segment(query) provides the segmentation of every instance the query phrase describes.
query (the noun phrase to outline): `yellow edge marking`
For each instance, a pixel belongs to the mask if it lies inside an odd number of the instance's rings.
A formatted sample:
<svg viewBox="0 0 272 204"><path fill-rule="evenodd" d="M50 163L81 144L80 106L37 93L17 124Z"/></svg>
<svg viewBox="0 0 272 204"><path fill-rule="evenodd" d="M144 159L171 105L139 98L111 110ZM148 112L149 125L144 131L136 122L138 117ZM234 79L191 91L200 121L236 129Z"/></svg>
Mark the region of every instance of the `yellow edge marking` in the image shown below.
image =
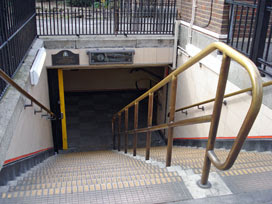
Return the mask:
<svg viewBox="0 0 272 204"><path fill-rule="evenodd" d="M41 196L42 194L42 190L41 189L37 191L37 196Z"/></svg>
<svg viewBox="0 0 272 204"><path fill-rule="evenodd" d="M239 175L241 175L245 174L240 170L237 171L241 174Z"/></svg>
<svg viewBox="0 0 272 204"><path fill-rule="evenodd" d="M62 125L62 132L63 148L64 150L68 149L67 136L66 121L65 104L64 92L63 75L63 71L60 69L58 69L58 73L59 87L60 104L61 112L63 115L63 117L61 121Z"/></svg>
<svg viewBox="0 0 272 204"><path fill-rule="evenodd" d="M106 190L106 184L101 184L101 186L102 190Z"/></svg>
<svg viewBox="0 0 272 204"><path fill-rule="evenodd" d="M112 189L111 183L107 183L107 187L108 191L110 189Z"/></svg>
<svg viewBox="0 0 272 204"><path fill-rule="evenodd" d="M96 190L100 190L101 188L100 184L96 184L95 186Z"/></svg>
<svg viewBox="0 0 272 204"><path fill-rule="evenodd" d="M90 191L94 191L95 190L95 186L93 185L88 186L90 187Z"/></svg>

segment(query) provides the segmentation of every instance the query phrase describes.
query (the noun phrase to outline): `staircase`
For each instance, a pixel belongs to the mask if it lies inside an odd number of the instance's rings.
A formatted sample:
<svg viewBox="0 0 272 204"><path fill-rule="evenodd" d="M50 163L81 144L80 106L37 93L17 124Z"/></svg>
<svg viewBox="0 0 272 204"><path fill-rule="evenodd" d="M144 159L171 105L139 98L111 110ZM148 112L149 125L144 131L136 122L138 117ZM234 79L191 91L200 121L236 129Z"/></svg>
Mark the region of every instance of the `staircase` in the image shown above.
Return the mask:
<svg viewBox="0 0 272 204"><path fill-rule="evenodd" d="M199 179L203 162L204 148L181 147L173 146L173 165L169 168L165 168L165 155L166 147L151 147L151 161L145 161L144 157L145 153L145 149L141 148L137 150L138 156L132 157L132 149L129 149L128 154L115 151L95 151L59 154L49 158L5 186L0 187L1 194L0 203L95 203L168 203L172 202L199 203L210 203L212 197L214 203L219 202L223 195L226 200L231 199L235 203L241 203L239 199L243 195L250 195L250 203L254 203L254 193L262 192L262 196L257 199L265 199L257 203L264 203L263 201L272 200L271 193L267 195L263 192L272 192L272 156L271 152L260 153L256 152L241 152L235 164L232 169L224 172L212 168L212 172L210 177L212 184L214 175L216 180L211 190L202 189L198 188L194 180L195 178ZM222 159L227 155L228 151L223 149L217 149L216 152ZM222 190L222 186L227 189Z"/></svg>
<svg viewBox="0 0 272 204"><path fill-rule="evenodd" d="M124 148L127 154L115 151L95 151L83 152L86 144L90 145L82 133L82 143L74 145L74 150L79 152L66 152L49 158L15 180L0 188L0 203L132 203L161 203L180 202L189 204L196 203L220 203L224 200L228 203L268 203L272 201L272 152L263 153L251 152L240 152L246 138L261 107L262 91L262 85L257 68L245 57L222 43L213 43L183 65L174 71L160 82L114 115L112 121L113 144L117 141L118 149ZM216 98L208 101L214 101L213 114L176 121L175 116L175 105L177 89L177 76L191 66L216 49L223 51L222 66ZM214 149L214 145L222 106L230 58L236 59L239 63L245 67L252 81L252 102L244 122L230 151ZM187 147L173 147L173 131L175 127L203 123L211 122L207 149ZM171 83L170 91L169 120L166 124L153 125L154 93L168 83ZM151 132L168 128L168 147L151 147L152 141ZM141 127L141 120L139 116L139 102L144 102L145 98L148 109L146 120L147 127ZM137 137L141 132L144 139L138 140L146 143L146 149L137 149L138 157L133 157L131 152L136 153ZM71 128L81 123L80 119L71 124ZM132 145L132 139L129 143L129 135L133 135L133 149L128 150ZM34 103L39 104L35 99L25 93ZM102 139L100 148L107 149ZM48 110L48 114L53 118L55 114ZM232 168L231 170L221 172L216 169L225 170ZM161 146L160 137L156 142ZM107 147L111 147L111 143L107 142ZM129 114L129 109L135 110ZM128 122L134 119L134 124ZM97 146L97 140L92 140ZM45 111L47 108L40 105ZM81 132L86 131L85 126ZM18 87L19 92L24 92ZM191 107L197 107L194 103ZM100 133L95 135L101 137ZM213 164L210 172L211 162ZM226 161L222 163L218 160Z"/></svg>
<svg viewBox="0 0 272 204"><path fill-rule="evenodd" d="M113 146L112 135L111 119L113 114L131 101L140 96L143 92L135 91L109 91L107 92L66 92L65 94L67 122L67 134L69 151L76 151L103 150L111 150ZM144 101L139 109L139 127L145 127L147 123L147 100ZM161 135L160 135L158 131L152 133L152 146L166 145ZM146 143L146 134L142 133L139 134L138 147L145 147ZM133 137L129 137L128 146L132 147ZM133 120L134 113L129 114L130 120ZM131 122L128 127L133 129L133 123ZM155 102L155 108L157 105ZM154 118L154 123L156 123Z"/></svg>
<svg viewBox="0 0 272 204"><path fill-rule="evenodd" d="M166 168L160 168L132 158L116 152L110 151L95 151L93 152L85 152L61 154L53 156L43 162L26 173L2 188L0 203L89 203L158 203L162 201L168 202L178 200L189 199L191 197L188 191L185 187L180 176L175 172L168 172Z"/></svg>

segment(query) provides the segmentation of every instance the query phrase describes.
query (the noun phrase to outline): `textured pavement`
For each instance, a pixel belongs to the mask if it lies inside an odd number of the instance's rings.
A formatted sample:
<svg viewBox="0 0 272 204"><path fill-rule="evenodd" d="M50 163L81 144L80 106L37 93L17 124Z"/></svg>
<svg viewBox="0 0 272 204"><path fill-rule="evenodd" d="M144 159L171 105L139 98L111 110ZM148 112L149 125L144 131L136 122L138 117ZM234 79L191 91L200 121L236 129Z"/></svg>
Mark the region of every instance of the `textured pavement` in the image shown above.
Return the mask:
<svg viewBox="0 0 272 204"><path fill-rule="evenodd" d="M230 170L224 171L218 171L212 164L211 172L217 172L230 189L234 194L239 193L263 190L272 190L272 152L248 152L242 151L239 155L234 165ZM179 166L184 169L191 170L196 174L201 174L204 160L205 148L181 147L177 147L176 145L173 149L172 160L172 166ZM150 157L155 160L160 162L165 163L166 147L152 147L151 150ZM216 149L215 151L221 161L224 161L229 151L229 150L220 149ZM145 149L142 148L137 151L138 155L145 156ZM132 152L131 148L128 152Z"/></svg>
<svg viewBox="0 0 272 204"><path fill-rule="evenodd" d="M69 153L54 156L32 169L26 174L18 178L15 182L11 182L6 188L2 188L0 203L151 203L170 202L189 199L192 198L181 179L175 172L169 172L164 168L160 168L115 152L109 151L97 151L93 152Z"/></svg>
<svg viewBox="0 0 272 204"><path fill-rule="evenodd" d="M166 147L151 147L151 161L144 161L145 148L138 148L137 157L132 157L130 148L128 155L115 151L95 151L71 153L60 154L51 157L19 177L14 181L9 182L7 186L0 187L0 203L96 203L183 203L187 204L196 203L265 203L272 203L272 152L261 153L255 152L241 152L237 160L232 169L223 172L212 168L211 179L213 174L217 180L222 180L230 192L226 194L217 194L217 190L206 190L215 192L207 196L197 198L187 182L191 178L199 177L202 166L204 150L203 148L179 147L174 146L173 151L172 168L166 168L164 164L165 160ZM216 150L221 159L225 158L228 152L227 150ZM178 169L189 173L182 176Z"/></svg>

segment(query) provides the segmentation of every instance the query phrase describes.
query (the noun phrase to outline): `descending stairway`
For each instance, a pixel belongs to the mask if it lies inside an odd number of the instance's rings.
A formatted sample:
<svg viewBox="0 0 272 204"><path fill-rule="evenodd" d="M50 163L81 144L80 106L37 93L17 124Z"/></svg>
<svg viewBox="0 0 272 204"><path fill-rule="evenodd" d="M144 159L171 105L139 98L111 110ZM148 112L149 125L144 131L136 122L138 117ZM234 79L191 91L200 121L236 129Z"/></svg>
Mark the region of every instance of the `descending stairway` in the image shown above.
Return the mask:
<svg viewBox="0 0 272 204"><path fill-rule="evenodd" d="M242 175L263 173L268 172L272 172L272 156L271 152L268 152L242 151L239 155L233 167L229 170L225 171L221 171L217 169L213 166L211 168L211 172L218 172L222 177L227 176L235 176ZM172 165L176 166L180 166L184 169L192 169L195 174L201 174L204 160L205 150L204 148L180 147L174 146L173 150ZM166 149L165 147L152 147L151 150L151 157L156 160L163 162L165 161ZM224 161L230 150L222 149L216 149L216 154L217 152L218 158L222 161ZM145 156L145 149L142 148L137 151L138 155ZM132 150L129 151L132 152Z"/></svg>
<svg viewBox="0 0 272 204"><path fill-rule="evenodd" d="M212 165L211 172L215 172L220 175L220 176L234 194L255 191L272 190L272 152L241 151L235 163L232 168L226 171L221 171L217 169ZM174 146L172 156L172 165L181 167L185 170L192 170L196 174L201 174L204 160L205 150L204 148L184 147L180 147ZM153 147L150 154L152 159L165 163L166 147ZM225 161L225 159L229 152L229 150L223 149L215 149L215 151L221 161ZM145 154L145 149L138 149L137 154L144 156Z"/></svg>
<svg viewBox="0 0 272 204"><path fill-rule="evenodd" d="M141 95L144 92L132 91L110 91L106 92L65 92L65 99L67 122L68 146L70 151L108 150L111 150L113 146L112 135L112 129L111 122L112 116L124 106ZM147 111L148 101L145 99L139 108L139 127L145 127L147 123ZM163 137L159 134L159 130L152 133L152 140L151 142L153 146L165 145ZM141 132L138 136L138 147L145 147L146 141L145 143L146 134ZM134 117L134 110L130 110L129 116L129 120L133 121ZM128 144L131 148L133 143L133 137L129 137ZM129 127L131 130L134 126L133 122L129 122ZM154 102L154 111L158 105ZM155 116L154 118L154 124L156 123ZM124 145L122 140L122 146Z"/></svg>
<svg viewBox="0 0 272 204"><path fill-rule="evenodd" d="M86 152L62 154L51 157L14 181L10 182L8 186L2 188L2 193L0 203L46 203L52 201L55 203L148 203L157 203L163 201L167 202L192 198L180 178L176 172L168 172L166 168L160 168L118 153L110 151L95 151L93 152Z"/></svg>
<svg viewBox="0 0 272 204"><path fill-rule="evenodd" d="M203 155L206 150L202 148L182 147L173 147L173 158L172 163L174 170L164 167L166 147L151 147L151 156L152 162L148 162L144 161L145 148L141 148L137 150L138 156L134 158L131 155L132 150L128 150L128 155L114 151L97 151L59 154L51 157L19 177L14 181L9 182L6 186L0 187L1 196L0 203L81 203L164 203L186 201L186 203L219 203L222 195L218 194L211 195L215 200L211 201L209 197L201 199L202 193L210 190L200 190L196 185L195 180L192 184L188 185L188 181L200 176L201 169L203 162ZM213 174L217 174L217 179L222 180L228 191L224 196L235 196L233 197L224 197L224 199L232 199L233 203L247 203L239 200L241 196L250 195L250 197L246 197L249 203L264 203L252 201L254 199L272 200L272 160L272 156L271 152L262 153L254 152L241 152L235 164L231 170L222 172L212 168ZM216 150L221 159L227 155L228 151L221 149ZM176 167L181 167L182 171L192 172L182 176L179 170L175 170ZM256 192L262 192L263 197L253 196ZM264 194L265 190L270 193ZM217 186L223 185L218 183ZM212 188L216 188L215 184ZM196 191L201 193L193 193Z"/></svg>

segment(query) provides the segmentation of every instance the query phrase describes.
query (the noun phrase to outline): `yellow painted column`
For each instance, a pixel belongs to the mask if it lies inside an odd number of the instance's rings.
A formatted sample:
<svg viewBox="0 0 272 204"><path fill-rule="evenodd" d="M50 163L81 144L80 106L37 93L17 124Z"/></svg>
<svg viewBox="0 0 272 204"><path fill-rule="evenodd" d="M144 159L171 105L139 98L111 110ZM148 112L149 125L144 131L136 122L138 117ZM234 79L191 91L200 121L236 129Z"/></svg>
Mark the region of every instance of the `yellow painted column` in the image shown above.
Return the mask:
<svg viewBox="0 0 272 204"><path fill-rule="evenodd" d="M64 91L63 74L63 70L59 69L58 68L58 73L59 89L60 107L62 115L62 121L61 119L62 129L62 134L63 150L64 150L68 149L67 136L66 120L65 103Z"/></svg>

